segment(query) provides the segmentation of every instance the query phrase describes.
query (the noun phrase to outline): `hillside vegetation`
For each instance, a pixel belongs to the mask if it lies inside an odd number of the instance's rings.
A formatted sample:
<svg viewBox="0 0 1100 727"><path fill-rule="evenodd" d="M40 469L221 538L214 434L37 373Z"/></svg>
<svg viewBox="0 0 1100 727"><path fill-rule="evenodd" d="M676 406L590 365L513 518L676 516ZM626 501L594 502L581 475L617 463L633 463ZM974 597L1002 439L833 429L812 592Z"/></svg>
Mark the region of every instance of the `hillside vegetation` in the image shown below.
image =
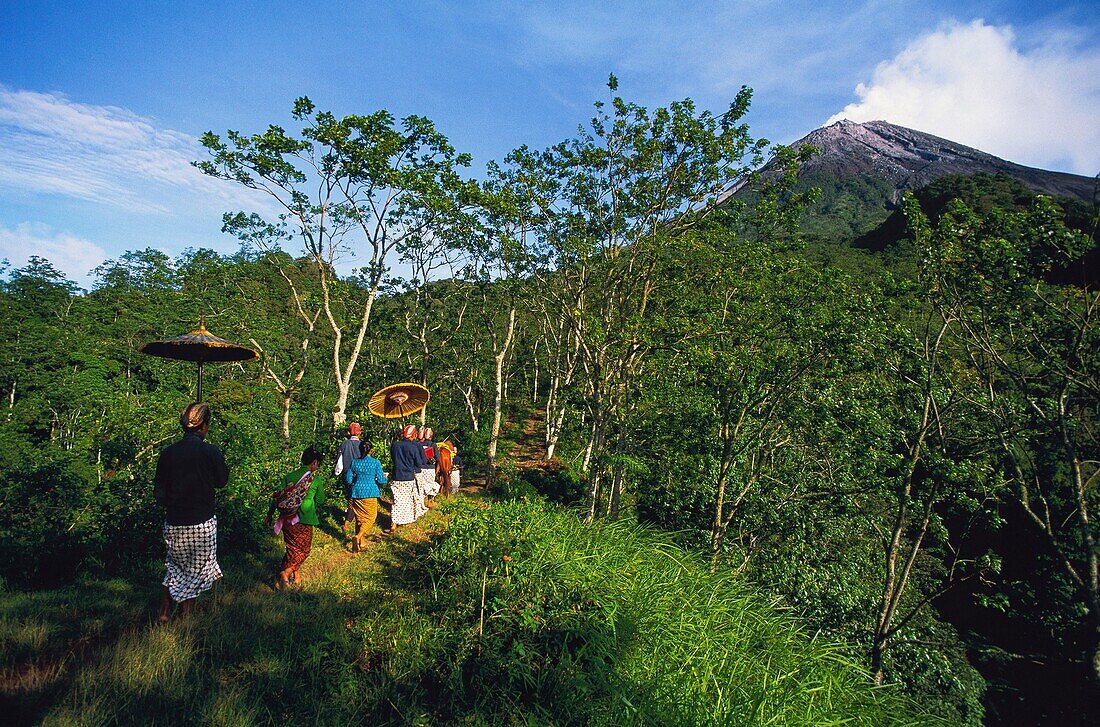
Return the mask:
<svg viewBox="0 0 1100 727"><path fill-rule="evenodd" d="M389 541L354 559L325 539L302 592L270 593L258 564L240 562L195 620L163 627L129 626L85 655L65 679L42 723L54 725L157 724L263 724L299 720L314 724L409 724L926 725L938 722L916 712L891 690L876 689L842 646L806 636L791 617L761 599L748 584L727 575L712 575L691 555L650 531L620 522L587 527L572 513L537 503L495 503L462 498L408 539ZM41 628L48 643L62 637L48 611L23 616L23 629ZM107 611L108 603L83 599L85 609ZM70 590L78 599L91 588Z"/></svg>
<svg viewBox="0 0 1100 727"><path fill-rule="evenodd" d="M131 704L157 715L185 706L263 721L296 703L291 684L322 690L318 715L334 720L357 697L384 711L378 663L398 708L459 717L581 719L546 700L607 720L652 713L687 720L737 720L758 703L769 719L796 724L805 709L852 718L899 698L950 724L1092 724L1100 701L1100 295L1083 272L1096 254L1097 207L1027 194L1001 177L948 178L899 202L892 240L872 250L851 248L842 236L866 230L859 206L882 190L870 179L821 193L839 219L815 238L804 214L819 196L798 186L810 150L772 149L742 123L752 92L743 88L721 114L699 110L689 99L650 110L621 98L611 77L608 97L575 135L541 151L522 146L474 179L470 159L425 117L395 118L384 110L338 117L298 98L286 120L255 132L207 133L201 172L266 194L283 216L229 210L223 228L242 244L238 252L133 250L98 267L85 291L40 257L0 275L0 527L5 693L37 714L116 714L101 688L114 678ZM501 497L550 499L576 509L580 522L534 506L494 506L502 532L466 512L399 589L397 567L348 592L336 581L279 601L255 588L272 539L261 523L273 488L308 445L333 453L349 421L359 421L384 461L398 424L368 414L373 391L399 381L420 382L432 391L425 419ZM235 616L213 631L131 629L160 573L162 515L150 485L160 449L179 436L178 413L195 395L194 365L143 356L143 344L192 331L202 315L210 332L261 351L254 363L206 365L205 397L214 412L208 438L224 451L231 478L217 499L219 547L241 580L210 602ZM410 646L382 641L361 606L386 612L407 633L436 633ZM357 660L364 639L383 644L380 660ZM79 665L78 687L58 693L58 676ZM777 622L750 605L775 602L790 611ZM297 641L294 631L312 608L323 618ZM557 530L568 535L578 557L550 548ZM848 661L888 693L863 691ZM481 615L481 584L504 599ZM151 656L147 667L112 646L116 641ZM282 639L274 656L255 652L262 637ZM755 660L770 677L766 688L744 671ZM742 181L749 191L718 204L722 192ZM643 602L664 615L658 627L640 614ZM465 556L449 552L472 522ZM342 486L325 474L328 496L338 505ZM509 687L491 694L473 670ZM470 639L471 603L477 604L478 640ZM739 603L756 614L742 624L733 614ZM768 155L776 175L752 175ZM507 441L527 432L518 453ZM63 604L56 621L39 614ZM679 665L650 657L668 651Z"/></svg>

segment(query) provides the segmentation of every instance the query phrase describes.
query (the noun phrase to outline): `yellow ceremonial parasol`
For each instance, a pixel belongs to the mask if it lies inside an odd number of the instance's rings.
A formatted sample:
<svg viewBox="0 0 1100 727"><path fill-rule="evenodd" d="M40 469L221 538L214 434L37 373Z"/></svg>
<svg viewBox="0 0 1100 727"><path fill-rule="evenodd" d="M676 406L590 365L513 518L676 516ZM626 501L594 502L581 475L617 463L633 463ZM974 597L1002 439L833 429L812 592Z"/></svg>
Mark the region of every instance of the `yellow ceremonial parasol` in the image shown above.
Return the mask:
<svg viewBox="0 0 1100 727"><path fill-rule="evenodd" d="M426 406L430 399L430 394L427 388L415 383L400 383L385 387L374 393L369 401L368 409L372 414L387 419L404 417L418 412Z"/></svg>
<svg viewBox="0 0 1100 727"><path fill-rule="evenodd" d="M230 342L209 333L205 326L204 318L200 318L200 327L187 334L169 339L148 343L141 349L142 353L168 359L194 361L198 363L198 384L196 401L203 401L203 366L205 362L236 362L256 359L259 355L256 351Z"/></svg>

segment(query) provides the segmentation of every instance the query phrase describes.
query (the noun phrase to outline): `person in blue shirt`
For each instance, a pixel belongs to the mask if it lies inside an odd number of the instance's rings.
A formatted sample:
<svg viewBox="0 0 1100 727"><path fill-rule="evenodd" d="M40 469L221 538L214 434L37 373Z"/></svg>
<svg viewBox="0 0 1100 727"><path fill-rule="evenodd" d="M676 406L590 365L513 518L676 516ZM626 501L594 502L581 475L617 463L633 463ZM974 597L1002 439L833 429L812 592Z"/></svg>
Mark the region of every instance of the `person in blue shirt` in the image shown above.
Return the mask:
<svg viewBox="0 0 1100 727"><path fill-rule="evenodd" d="M355 519L356 529L352 541L352 552L361 552L376 521L378 509L378 500L380 496L379 486L388 483L380 461L373 456L373 445L364 439L359 446L359 457L352 460L345 472L345 482L350 485L349 508Z"/></svg>
<svg viewBox="0 0 1100 727"><path fill-rule="evenodd" d="M391 445L391 462L392 466L391 489L393 500L391 511L391 529L387 532L392 533L395 528L415 521L420 515L417 499L418 493L417 476L421 470L428 467L423 449L417 441L417 427L411 424L404 427L401 438Z"/></svg>

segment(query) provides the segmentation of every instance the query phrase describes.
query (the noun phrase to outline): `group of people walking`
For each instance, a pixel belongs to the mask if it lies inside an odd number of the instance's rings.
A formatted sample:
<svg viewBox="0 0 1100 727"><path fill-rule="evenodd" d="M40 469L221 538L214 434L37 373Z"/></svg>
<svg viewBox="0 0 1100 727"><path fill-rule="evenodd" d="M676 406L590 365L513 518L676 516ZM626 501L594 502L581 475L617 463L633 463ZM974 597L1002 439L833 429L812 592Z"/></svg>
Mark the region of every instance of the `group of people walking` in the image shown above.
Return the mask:
<svg viewBox="0 0 1100 727"><path fill-rule="evenodd" d="M440 495L449 495L459 490L460 464L457 460L457 448L447 442L437 445L433 438L434 434L430 426L420 430L414 425L408 425L403 428L400 438L392 444L390 449L393 475L391 486L393 501L391 512L392 528L411 523L429 511L432 499Z"/></svg>
<svg viewBox="0 0 1100 727"><path fill-rule="evenodd" d="M197 596L209 589L222 574L217 559L217 523L214 491L227 483L228 471L220 448L204 441L210 422L210 408L202 402L186 406L180 416L183 438L163 449L158 460L154 482L154 495L165 510L166 571L158 620L168 622L173 605L179 604L179 616L188 614ZM433 498L453 494L459 490L461 462L451 441L435 444L431 427L405 426L390 448L391 476L388 480L369 440L362 439L362 426L355 421L347 427L348 436L337 452L333 473L345 486L344 526L355 524L349 543L353 553L364 550L378 518L381 487L389 484L392 495L389 527L382 531L382 536L390 535L399 527L416 521L430 510ZM283 588L300 583L299 571L312 550L313 528L320 525L327 499L321 478L316 475L325 457L311 446L302 453L299 467L284 475L272 495L265 523L283 537L286 550L279 567L276 585Z"/></svg>

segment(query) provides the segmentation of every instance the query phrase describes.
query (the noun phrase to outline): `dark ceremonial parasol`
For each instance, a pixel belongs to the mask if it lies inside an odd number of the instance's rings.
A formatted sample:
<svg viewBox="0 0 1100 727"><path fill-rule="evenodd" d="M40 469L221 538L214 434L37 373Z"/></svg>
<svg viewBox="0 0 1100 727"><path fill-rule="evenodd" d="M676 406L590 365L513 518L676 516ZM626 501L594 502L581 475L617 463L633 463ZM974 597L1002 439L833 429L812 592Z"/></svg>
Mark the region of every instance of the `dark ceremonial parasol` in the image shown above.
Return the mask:
<svg viewBox="0 0 1100 727"><path fill-rule="evenodd" d="M368 409L372 414L387 419L404 417L418 412L426 406L430 399L430 393L426 387L413 383L400 383L385 387L374 393L369 401Z"/></svg>
<svg viewBox="0 0 1100 727"><path fill-rule="evenodd" d="M163 358L198 362L198 384L196 401L201 402L203 398L203 367L206 362L236 362L252 360L260 357L256 351L230 342L209 333L202 318L198 329L184 335L160 341L148 343L141 349L142 353Z"/></svg>

